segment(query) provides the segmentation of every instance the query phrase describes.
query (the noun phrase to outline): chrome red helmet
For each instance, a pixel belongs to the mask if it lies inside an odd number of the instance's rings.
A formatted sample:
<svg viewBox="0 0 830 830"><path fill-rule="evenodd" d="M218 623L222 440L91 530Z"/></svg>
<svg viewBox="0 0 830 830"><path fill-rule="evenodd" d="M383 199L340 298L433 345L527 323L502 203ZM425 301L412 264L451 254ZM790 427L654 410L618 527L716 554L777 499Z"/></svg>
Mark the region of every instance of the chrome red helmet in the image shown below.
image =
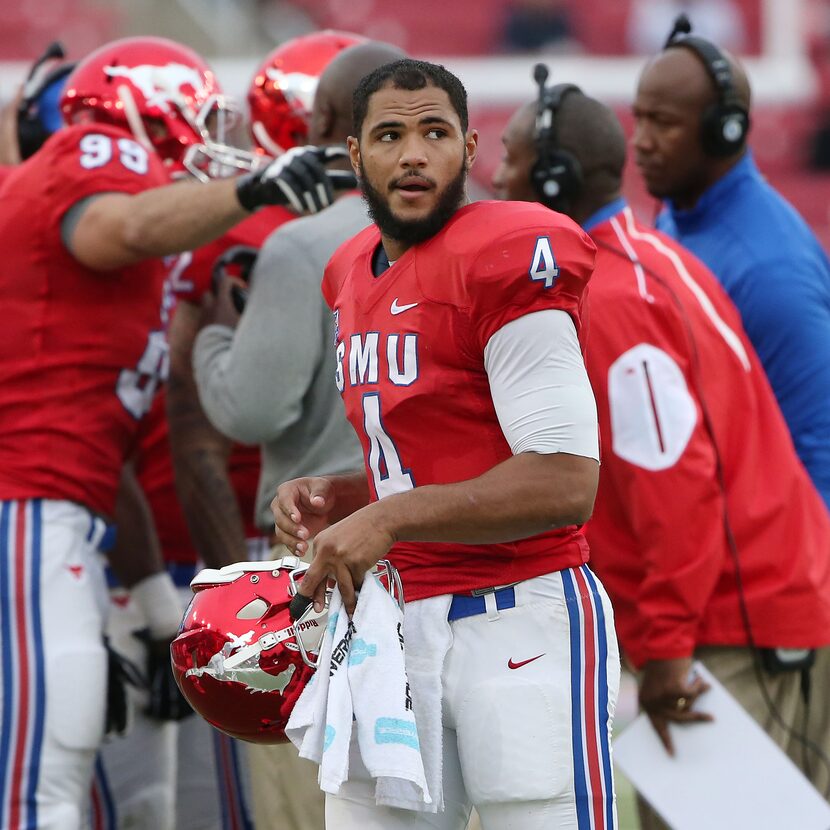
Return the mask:
<svg viewBox="0 0 830 830"><path fill-rule="evenodd" d="M328 621L328 592L324 611L316 612L311 604L295 622L289 615L289 605L308 566L295 556L288 556L269 562L244 562L200 572L190 584L195 594L186 612L180 630L171 647L173 673L184 696L196 712L216 728L232 737L265 744L286 742L285 727L295 704L313 674ZM374 570L380 582L399 603L403 604L400 577L388 561L382 559Z"/></svg>
<svg viewBox="0 0 830 830"><path fill-rule="evenodd" d="M328 610L317 614L311 605L296 623L289 616L289 604L296 592L296 586L308 566L296 557L288 556L271 562L245 562L200 572L190 584L195 593L171 648L173 672L180 689L193 708L213 726L231 736L258 743L278 743L286 740L284 730L294 704L314 671L315 661L326 625Z"/></svg>
<svg viewBox="0 0 830 830"><path fill-rule="evenodd" d="M283 44L270 53L256 71L248 92L252 138L256 147L266 155L277 156L295 146L305 143L308 130L308 122L319 77L333 58L341 51L356 44L366 42L366 38L356 34L332 30L326 30L292 39Z"/></svg>
<svg viewBox="0 0 830 830"><path fill-rule="evenodd" d="M101 47L82 60L68 78L61 101L61 109L68 124L87 120L121 125L128 130L148 149L154 148L168 164L181 165L187 149L193 145L211 140L224 141L225 118L230 111L213 72L200 56L187 47L170 40L154 37L133 37L114 41Z"/></svg>

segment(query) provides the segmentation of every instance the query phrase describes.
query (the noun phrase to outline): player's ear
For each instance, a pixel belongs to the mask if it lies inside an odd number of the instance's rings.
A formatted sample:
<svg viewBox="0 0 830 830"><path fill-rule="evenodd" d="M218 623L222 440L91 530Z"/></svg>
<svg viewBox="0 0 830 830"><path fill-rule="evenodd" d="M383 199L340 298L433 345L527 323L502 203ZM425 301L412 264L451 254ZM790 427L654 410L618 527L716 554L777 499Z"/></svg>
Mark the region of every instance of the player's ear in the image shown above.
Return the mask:
<svg viewBox="0 0 830 830"><path fill-rule="evenodd" d="M477 157L478 141L478 134L477 130L468 130L465 137L465 168L468 172L473 165Z"/></svg>
<svg viewBox="0 0 830 830"><path fill-rule="evenodd" d="M350 135L347 139L347 143L351 164L356 177L361 178L361 166L360 149L358 139Z"/></svg>

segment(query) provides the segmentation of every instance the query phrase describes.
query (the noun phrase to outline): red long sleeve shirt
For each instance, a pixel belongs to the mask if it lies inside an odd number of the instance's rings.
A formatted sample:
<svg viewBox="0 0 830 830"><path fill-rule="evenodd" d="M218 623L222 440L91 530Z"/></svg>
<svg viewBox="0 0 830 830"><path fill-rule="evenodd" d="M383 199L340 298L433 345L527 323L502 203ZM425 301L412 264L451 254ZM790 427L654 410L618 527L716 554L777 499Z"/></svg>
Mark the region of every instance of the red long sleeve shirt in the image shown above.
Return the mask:
<svg viewBox="0 0 830 830"><path fill-rule="evenodd" d="M638 223L622 202L587 229L599 250L588 294L589 327L585 359L597 400L603 452L599 490L593 518L586 529L593 566L612 596L621 646L636 667L650 660L690 656L697 645L745 645L749 639L741 616L735 561L727 536L727 522L734 539L752 632L757 645L772 647L813 647L830 644L830 517L798 459L780 410L734 306L703 264L669 238ZM781 290L786 292L786 274L781 275Z"/></svg>

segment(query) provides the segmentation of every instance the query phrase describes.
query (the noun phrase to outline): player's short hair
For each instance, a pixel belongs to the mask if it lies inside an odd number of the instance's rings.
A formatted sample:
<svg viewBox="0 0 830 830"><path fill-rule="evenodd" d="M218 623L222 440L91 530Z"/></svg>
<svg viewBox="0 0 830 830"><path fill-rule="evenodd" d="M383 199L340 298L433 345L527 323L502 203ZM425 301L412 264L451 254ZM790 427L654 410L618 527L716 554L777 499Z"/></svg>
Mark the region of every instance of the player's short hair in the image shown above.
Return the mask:
<svg viewBox="0 0 830 830"><path fill-rule="evenodd" d="M467 92L460 80L442 66L428 62L410 59L403 59L383 65L371 72L360 81L353 95L353 123L354 135L359 137L368 110L369 100L372 95L390 82L393 88L414 91L432 85L445 91L460 120L462 132L466 133L468 126Z"/></svg>

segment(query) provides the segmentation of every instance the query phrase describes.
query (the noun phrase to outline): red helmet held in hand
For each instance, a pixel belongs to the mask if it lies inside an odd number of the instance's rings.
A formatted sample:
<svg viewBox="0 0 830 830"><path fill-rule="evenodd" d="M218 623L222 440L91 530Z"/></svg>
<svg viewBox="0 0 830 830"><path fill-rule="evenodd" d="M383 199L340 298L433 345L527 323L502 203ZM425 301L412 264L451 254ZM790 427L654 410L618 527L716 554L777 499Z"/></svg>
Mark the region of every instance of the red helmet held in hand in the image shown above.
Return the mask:
<svg viewBox="0 0 830 830"><path fill-rule="evenodd" d="M286 740L284 729L294 705L313 674L328 615L327 608L317 614L311 605L295 623L289 615L289 605L308 566L296 557L288 556L270 562L245 562L200 572L190 584L195 594L186 612L180 631L171 646L173 671L182 692L193 708L212 725L230 736L258 743L278 743Z"/></svg>

